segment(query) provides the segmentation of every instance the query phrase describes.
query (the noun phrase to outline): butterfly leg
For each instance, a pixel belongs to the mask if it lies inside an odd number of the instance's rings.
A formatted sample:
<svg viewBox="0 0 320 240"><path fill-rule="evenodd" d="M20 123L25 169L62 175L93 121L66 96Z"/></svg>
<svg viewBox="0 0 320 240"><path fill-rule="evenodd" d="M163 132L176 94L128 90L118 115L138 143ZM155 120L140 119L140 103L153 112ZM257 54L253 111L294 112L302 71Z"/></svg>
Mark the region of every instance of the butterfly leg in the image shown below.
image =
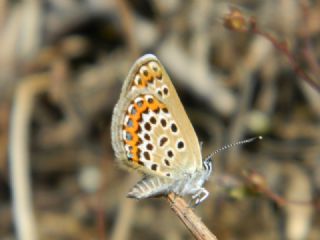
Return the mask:
<svg viewBox="0 0 320 240"><path fill-rule="evenodd" d="M209 193L205 188L200 188L192 197L192 199L195 199L195 206L199 205L202 202L208 197Z"/></svg>

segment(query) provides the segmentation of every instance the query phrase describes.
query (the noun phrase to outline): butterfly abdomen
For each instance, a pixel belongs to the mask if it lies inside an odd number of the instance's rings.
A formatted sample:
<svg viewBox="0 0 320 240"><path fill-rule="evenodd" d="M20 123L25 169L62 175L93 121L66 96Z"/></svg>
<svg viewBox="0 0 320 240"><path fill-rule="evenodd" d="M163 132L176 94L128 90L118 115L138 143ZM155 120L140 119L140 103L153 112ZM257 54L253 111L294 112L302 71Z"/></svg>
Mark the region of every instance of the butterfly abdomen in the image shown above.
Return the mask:
<svg viewBox="0 0 320 240"><path fill-rule="evenodd" d="M167 179L156 177L148 177L139 181L131 190L127 195L127 197L131 198L140 199L165 195L168 193L168 186L169 184Z"/></svg>

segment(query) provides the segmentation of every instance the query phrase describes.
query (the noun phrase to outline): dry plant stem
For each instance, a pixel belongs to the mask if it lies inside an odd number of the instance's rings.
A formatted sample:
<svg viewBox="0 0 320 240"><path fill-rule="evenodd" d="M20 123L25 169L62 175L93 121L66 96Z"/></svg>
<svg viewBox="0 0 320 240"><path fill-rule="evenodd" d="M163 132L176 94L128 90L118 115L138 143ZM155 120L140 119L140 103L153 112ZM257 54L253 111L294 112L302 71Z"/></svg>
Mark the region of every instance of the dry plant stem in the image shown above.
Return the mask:
<svg viewBox="0 0 320 240"><path fill-rule="evenodd" d="M101 190L97 193L96 206L96 210L97 232L100 240L105 239L106 239L106 229L105 231L106 226L104 218L105 216L104 211L104 207L102 201L103 197L102 196L102 192Z"/></svg>
<svg viewBox="0 0 320 240"><path fill-rule="evenodd" d="M314 76L319 76L320 72L320 66L317 60L317 56L316 55L313 47L311 42L310 35L305 29L302 34L302 35L304 42L304 48L302 51L302 53L312 72ZM303 15L304 22L309 22L310 16L310 11L309 13L310 7L307 1L302 1L301 4Z"/></svg>
<svg viewBox="0 0 320 240"><path fill-rule="evenodd" d="M116 218L117 219L115 224L113 228L112 234L110 238L112 240L124 240L129 239L130 234L133 223L134 214L136 209L136 201L131 200L133 199L124 198L120 204L119 211ZM137 175L130 175L125 185L127 189L132 186L132 182L137 182L139 178Z"/></svg>
<svg viewBox="0 0 320 240"><path fill-rule="evenodd" d="M196 239L203 240L217 240L217 237L211 233L211 232L204 224L201 220L193 211L183 199L177 196L173 193L171 193L167 196L167 200L170 202L171 208L184 224Z"/></svg>
<svg viewBox="0 0 320 240"><path fill-rule="evenodd" d="M36 240L38 237L33 209L31 191L31 184L29 168L29 159L30 159L28 147L29 145L30 123L35 97L40 93L47 89L49 82L48 76L44 74L42 75L32 76L26 79L22 80L18 87L15 95L13 109L11 117L9 153L11 185L12 193L14 216L14 221L18 240Z"/></svg>
<svg viewBox="0 0 320 240"><path fill-rule="evenodd" d="M251 187L254 186L254 191L255 191L264 195L271 200L277 204L278 206L283 207L287 205L303 205L308 206L313 205L313 202L312 201L294 200L289 200L281 196L274 192L267 186L263 186L263 184L258 184L253 180L256 178L252 177L252 174L244 174L244 177L246 180L251 186Z"/></svg>
<svg viewBox="0 0 320 240"><path fill-rule="evenodd" d="M256 34L262 36L271 42L274 46L276 48L280 51L286 56L293 68L296 73L305 81L315 89L319 92L320 92L320 87L300 66L297 62L294 57L289 51L286 44L284 43L279 42L279 41L269 34L259 29L254 19L251 19L251 31Z"/></svg>

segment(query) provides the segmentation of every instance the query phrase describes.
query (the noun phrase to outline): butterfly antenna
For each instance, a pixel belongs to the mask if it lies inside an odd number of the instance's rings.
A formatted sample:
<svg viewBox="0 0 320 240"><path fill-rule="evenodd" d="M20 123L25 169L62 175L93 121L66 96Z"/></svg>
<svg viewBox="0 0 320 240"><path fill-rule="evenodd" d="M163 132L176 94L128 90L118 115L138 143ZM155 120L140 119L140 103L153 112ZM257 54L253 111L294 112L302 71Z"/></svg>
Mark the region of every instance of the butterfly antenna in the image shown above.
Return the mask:
<svg viewBox="0 0 320 240"><path fill-rule="evenodd" d="M228 144L219 149L216 150L207 156L205 159L210 159L216 154L220 152L235 146L245 144L252 142L256 140L261 140L264 138L261 136L257 136L259 137L254 137L247 139L239 141L234 143Z"/></svg>

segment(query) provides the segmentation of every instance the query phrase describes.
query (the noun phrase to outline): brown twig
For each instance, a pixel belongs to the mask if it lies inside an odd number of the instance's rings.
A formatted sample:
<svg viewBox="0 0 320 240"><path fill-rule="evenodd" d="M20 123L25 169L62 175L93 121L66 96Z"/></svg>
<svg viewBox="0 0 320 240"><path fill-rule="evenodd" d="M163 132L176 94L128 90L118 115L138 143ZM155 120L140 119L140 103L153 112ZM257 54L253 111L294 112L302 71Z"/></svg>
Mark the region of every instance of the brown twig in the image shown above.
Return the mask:
<svg viewBox="0 0 320 240"><path fill-rule="evenodd" d="M278 40L268 33L263 31L258 28L256 23L254 19L252 17L251 22L251 27L252 25L251 31L256 34L262 36L271 42L274 46L276 48L288 59L294 70L300 77L315 89L319 92L320 92L320 86L303 70L297 62L295 58L289 50L286 44L278 41Z"/></svg>
<svg viewBox="0 0 320 240"><path fill-rule="evenodd" d="M320 85L311 78L300 66L293 55L289 50L287 44L280 41L270 34L260 29L257 24L255 17L246 18L239 9L233 8L224 18L224 26L229 29L234 31L243 32L250 32L261 36L268 40L277 49L288 59L290 63L294 70L297 74L299 76L311 86L319 92L320 92Z"/></svg>
<svg viewBox="0 0 320 240"><path fill-rule="evenodd" d="M310 34L307 29L303 28L302 31L303 44L304 46L302 50L302 54L312 72L315 76L319 76L320 71L320 67L316 57L315 52L313 49L310 37ZM303 16L303 21L307 24L310 20L309 21L310 15L310 8L307 1L302 1L301 5Z"/></svg>
<svg viewBox="0 0 320 240"><path fill-rule="evenodd" d="M273 201L274 202L279 206L282 207L290 204L293 205L312 205L317 209L318 207L316 203L316 201L308 201L290 200L283 197L272 191L267 184L266 180L265 179L262 175L257 172L253 170L243 171L243 176L250 186L250 189L258 193L262 194Z"/></svg>
<svg viewBox="0 0 320 240"><path fill-rule="evenodd" d="M171 206L171 208L184 224L196 239L205 240L217 240L217 237L213 234L211 232L205 225L201 220L193 211L183 199L177 196L173 193L171 193L166 197L169 202Z"/></svg>
<svg viewBox="0 0 320 240"><path fill-rule="evenodd" d="M127 198L123 198L123 200L119 203L120 205L119 210L120 208L120 210L117 215L116 221L113 228L112 233L109 239L114 240L123 240L128 239L131 233L131 229L133 225L136 207L136 201L132 201L132 200ZM131 188L132 182L137 182L138 180L138 176L136 175L131 175L127 180L126 185L125 183L126 189L130 186Z"/></svg>

